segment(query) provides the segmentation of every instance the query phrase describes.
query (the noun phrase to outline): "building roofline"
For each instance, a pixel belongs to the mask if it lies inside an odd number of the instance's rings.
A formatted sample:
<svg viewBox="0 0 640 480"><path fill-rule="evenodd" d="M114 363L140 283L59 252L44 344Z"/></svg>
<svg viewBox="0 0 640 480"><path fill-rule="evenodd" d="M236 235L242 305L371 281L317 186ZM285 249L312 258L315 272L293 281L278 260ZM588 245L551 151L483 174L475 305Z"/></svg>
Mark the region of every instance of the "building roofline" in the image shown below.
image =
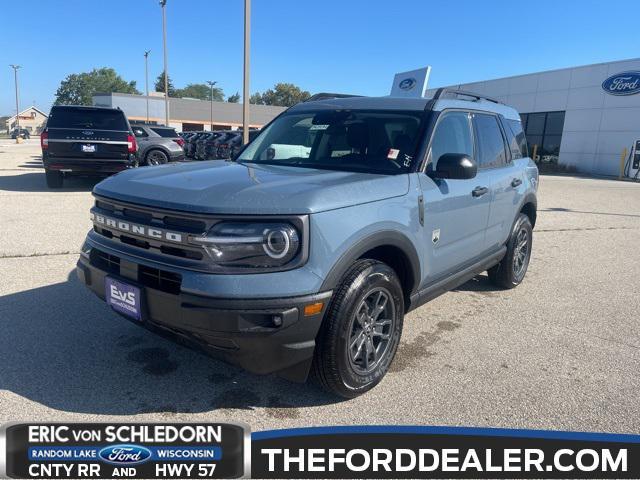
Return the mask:
<svg viewBox="0 0 640 480"><path fill-rule="evenodd" d="M461 82L451 85L465 85L500 80L505 80L514 78L555 72L580 68L594 67L599 66L625 62L640 61L640 57L634 58L615 60L575 66L558 68L533 72L512 75L500 77L488 78L480 80L476 80ZM440 86L429 86L428 89L431 90L443 87L447 87L447 85L442 85Z"/></svg>
<svg viewBox="0 0 640 480"><path fill-rule="evenodd" d="M37 111L41 114L47 118L48 118L48 114L44 113L43 111L36 107L32 105L33 106L28 107L25 109L19 112L18 115L20 115L28 111L29 110L33 109ZM16 116L16 114L11 115L13 116L8 117L8 120L14 119Z"/></svg>

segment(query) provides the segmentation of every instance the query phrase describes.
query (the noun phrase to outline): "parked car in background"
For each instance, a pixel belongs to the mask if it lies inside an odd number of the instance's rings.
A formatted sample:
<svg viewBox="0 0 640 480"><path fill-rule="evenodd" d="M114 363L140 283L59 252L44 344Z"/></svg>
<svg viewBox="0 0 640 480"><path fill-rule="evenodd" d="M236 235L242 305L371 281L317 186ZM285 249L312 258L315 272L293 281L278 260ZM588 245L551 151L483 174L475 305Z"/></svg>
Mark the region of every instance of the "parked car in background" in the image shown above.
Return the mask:
<svg viewBox="0 0 640 480"><path fill-rule="evenodd" d="M197 160L206 160L205 147L206 143L208 139L215 137L216 132L207 131L196 140L196 147L194 157Z"/></svg>
<svg viewBox="0 0 640 480"><path fill-rule="evenodd" d="M205 159L215 159L218 146L221 139L226 137L227 131L216 131L209 137L207 139L205 143Z"/></svg>
<svg viewBox="0 0 640 480"><path fill-rule="evenodd" d="M208 132L199 131L195 133L186 140L185 147L185 156L189 158L193 158L195 154L196 147L196 143L199 138Z"/></svg>
<svg viewBox="0 0 640 480"><path fill-rule="evenodd" d="M26 129L22 128L18 129L17 128L12 131L11 136L12 139L16 139L19 136L24 139L29 139L30 137L30 132Z"/></svg>
<svg viewBox="0 0 640 480"><path fill-rule="evenodd" d="M177 134L174 128L162 126L146 124L133 124L132 130L137 140L139 147L138 153L139 163L142 165L156 165L163 164L173 161L180 161L184 160L184 151L183 147L185 143L184 139Z"/></svg>
<svg viewBox="0 0 640 480"><path fill-rule="evenodd" d="M138 165L136 138L124 113L119 109L91 106L52 106L47 124L40 137L43 164L45 169L46 181L49 188L61 188L66 175L88 175L107 176Z"/></svg>
<svg viewBox="0 0 640 480"><path fill-rule="evenodd" d="M226 134L224 138L220 139L217 146L215 157L217 159L227 159L232 157L234 152L237 152L242 146L242 131L234 131Z"/></svg>

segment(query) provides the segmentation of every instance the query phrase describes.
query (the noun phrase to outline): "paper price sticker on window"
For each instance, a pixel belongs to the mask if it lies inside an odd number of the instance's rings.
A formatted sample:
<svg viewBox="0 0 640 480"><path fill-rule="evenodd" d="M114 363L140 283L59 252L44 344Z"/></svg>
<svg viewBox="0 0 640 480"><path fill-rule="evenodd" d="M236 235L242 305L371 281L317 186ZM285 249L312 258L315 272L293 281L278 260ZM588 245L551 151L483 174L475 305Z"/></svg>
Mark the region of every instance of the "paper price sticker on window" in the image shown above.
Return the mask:
<svg viewBox="0 0 640 480"><path fill-rule="evenodd" d="M388 152L387 158L391 160L395 160L397 159L400 152L400 150L396 149L390 148Z"/></svg>

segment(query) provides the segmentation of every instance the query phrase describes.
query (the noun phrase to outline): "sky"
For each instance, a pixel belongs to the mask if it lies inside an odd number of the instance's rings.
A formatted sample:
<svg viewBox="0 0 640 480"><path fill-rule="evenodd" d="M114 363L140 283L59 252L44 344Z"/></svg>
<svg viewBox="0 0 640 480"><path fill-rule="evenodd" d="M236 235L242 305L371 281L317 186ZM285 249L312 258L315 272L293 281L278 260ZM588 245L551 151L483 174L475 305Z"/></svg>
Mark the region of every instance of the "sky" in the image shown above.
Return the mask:
<svg viewBox="0 0 640 480"><path fill-rule="evenodd" d="M561 0L510 1L360 0L252 0L251 67L251 92L266 90L279 82L291 82L312 93L323 91L373 95L388 95L394 73L432 65L429 87L434 87L608 61L640 57L640 42L637 34L640 3L634 0L624 2ZM9 64L19 64L20 109L34 104L48 113L59 84L67 75L112 66L125 80L136 80L138 89L144 91L144 51L150 49L149 66L150 89L162 68L162 36L161 9L157 0L31 0L27 2L0 0L0 116L15 113L14 78ZM243 26L243 0L167 0L169 74L176 87L213 80L229 95L242 90Z"/></svg>

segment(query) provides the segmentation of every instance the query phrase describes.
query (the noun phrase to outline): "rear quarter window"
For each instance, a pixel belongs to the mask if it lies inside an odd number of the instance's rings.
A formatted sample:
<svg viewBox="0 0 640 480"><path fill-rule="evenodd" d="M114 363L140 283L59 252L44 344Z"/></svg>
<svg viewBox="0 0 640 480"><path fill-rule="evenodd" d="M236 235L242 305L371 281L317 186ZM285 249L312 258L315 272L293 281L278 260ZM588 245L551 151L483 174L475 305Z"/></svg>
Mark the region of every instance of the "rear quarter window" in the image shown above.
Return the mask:
<svg viewBox="0 0 640 480"><path fill-rule="evenodd" d="M118 110L83 108L53 108L47 123L48 128L92 129L103 130L126 131L129 129L124 113Z"/></svg>
<svg viewBox="0 0 640 480"><path fill-rule="evenodd" d="M520 152L520 157L529 157L526 137L521 122L517 120L506 120L507 125L511 133L515 138L518 148ZM512 155L514 154L513 149L511 145ZM512 158L520 158L514 156Z"/></svg>
<svg viewBox="0 0 640 480"><path fill-rule="evenodd" d="M169 138L173 138L178 137L178 135L175 130L176 129L170 128L155 128L151 127L151 130L156 133L162 137Z"/></svg>

